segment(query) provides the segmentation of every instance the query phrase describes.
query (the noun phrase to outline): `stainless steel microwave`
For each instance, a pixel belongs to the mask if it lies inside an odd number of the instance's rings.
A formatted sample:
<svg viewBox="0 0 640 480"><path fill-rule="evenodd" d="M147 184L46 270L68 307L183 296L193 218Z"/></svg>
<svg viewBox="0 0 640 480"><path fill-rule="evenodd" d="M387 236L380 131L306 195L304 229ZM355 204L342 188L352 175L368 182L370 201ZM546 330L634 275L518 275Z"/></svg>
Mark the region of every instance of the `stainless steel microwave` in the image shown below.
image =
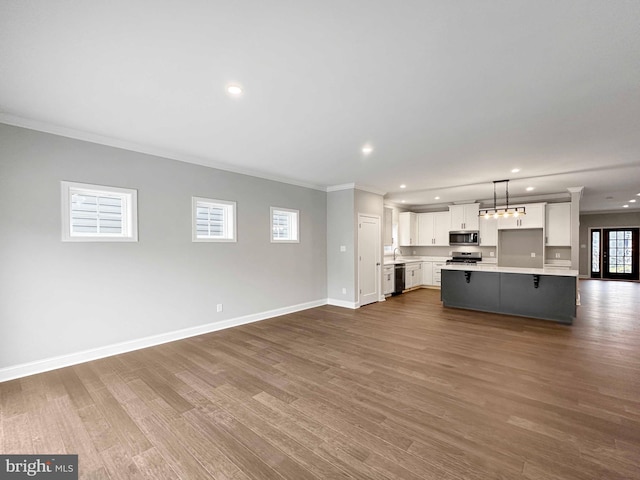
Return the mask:
<svg viewBox="0 0 640 480"><path fill-rule="evenodd" d="M475 246L479 245L479 231L449 231L449 245L454 246Z"/></svg>

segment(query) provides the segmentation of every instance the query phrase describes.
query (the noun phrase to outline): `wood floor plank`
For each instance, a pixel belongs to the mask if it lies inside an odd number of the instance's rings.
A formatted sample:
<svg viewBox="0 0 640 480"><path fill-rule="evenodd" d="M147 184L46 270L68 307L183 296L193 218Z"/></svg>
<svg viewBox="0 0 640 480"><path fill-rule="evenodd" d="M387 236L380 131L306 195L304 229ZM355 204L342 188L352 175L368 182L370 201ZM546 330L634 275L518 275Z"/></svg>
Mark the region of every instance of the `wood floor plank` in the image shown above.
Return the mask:
<svg viewBox="0 0 640 480"><path fill-rule="evenodd" d="M580 281L582 303L573 326L511 316L444 308L437 290L418 290L355 310L324 306L0 384L0 447L3 453L79 453L80 478L155 478L259 480L306 479L599 480L640 479L640 283Z"/></svg>

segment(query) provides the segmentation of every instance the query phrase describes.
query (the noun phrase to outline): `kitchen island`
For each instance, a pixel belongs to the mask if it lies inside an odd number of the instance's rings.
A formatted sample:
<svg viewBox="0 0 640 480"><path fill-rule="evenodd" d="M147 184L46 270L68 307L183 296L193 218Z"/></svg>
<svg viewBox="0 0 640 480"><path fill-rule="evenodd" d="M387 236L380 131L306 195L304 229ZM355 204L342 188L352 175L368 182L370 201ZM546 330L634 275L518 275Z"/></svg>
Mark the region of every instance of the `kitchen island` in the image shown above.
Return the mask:
<svg viewBox="0 0 640 480"><path fill-rule="evenodd" d="M442 268L441 299L444 306L544 319L571 325L576 315L578 271L558 268L521 268L478 265L447 265Z"/></svg>

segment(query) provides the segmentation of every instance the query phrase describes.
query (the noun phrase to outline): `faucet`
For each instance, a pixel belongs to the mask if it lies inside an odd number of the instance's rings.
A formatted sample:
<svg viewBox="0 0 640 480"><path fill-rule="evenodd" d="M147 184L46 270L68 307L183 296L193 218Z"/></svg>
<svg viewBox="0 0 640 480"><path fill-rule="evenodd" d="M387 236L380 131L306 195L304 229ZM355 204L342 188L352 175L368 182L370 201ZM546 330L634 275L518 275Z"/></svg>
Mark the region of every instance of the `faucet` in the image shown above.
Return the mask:
<svg viewBox="0 0 640 480"><path fill-rule="evenodd" d="M402 254L402 253L400 249L399 248L395 248L393 252L393 260L396 261L396 250L398 251L401 256Z"/></svg>

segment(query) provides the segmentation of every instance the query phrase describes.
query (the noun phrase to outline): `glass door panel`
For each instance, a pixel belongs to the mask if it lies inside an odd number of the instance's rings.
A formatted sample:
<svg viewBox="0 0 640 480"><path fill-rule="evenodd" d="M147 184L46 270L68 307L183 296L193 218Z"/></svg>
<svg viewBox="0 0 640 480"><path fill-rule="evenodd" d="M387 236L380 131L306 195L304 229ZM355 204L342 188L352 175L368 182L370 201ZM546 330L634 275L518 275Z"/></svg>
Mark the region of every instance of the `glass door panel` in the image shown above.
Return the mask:
<svg viewBox="0 0 640 480"><path fill-rule="evenodd" d="M601 278L601 241L600 243L601 235L601 230L595 229L591 231L591 278Z"/></svg>
<svg viewBox="0 0 640 480"><path fill-rule="evenodd" d="M601 274L603 278L638 280L638 240L640 228L621 228L619 229L602 229L602 256L601 260L602 270ZM592 231L592 252L593 250L593 238L596 231ZM592 257L592 277L593 275L593 259Z"/></svg>

